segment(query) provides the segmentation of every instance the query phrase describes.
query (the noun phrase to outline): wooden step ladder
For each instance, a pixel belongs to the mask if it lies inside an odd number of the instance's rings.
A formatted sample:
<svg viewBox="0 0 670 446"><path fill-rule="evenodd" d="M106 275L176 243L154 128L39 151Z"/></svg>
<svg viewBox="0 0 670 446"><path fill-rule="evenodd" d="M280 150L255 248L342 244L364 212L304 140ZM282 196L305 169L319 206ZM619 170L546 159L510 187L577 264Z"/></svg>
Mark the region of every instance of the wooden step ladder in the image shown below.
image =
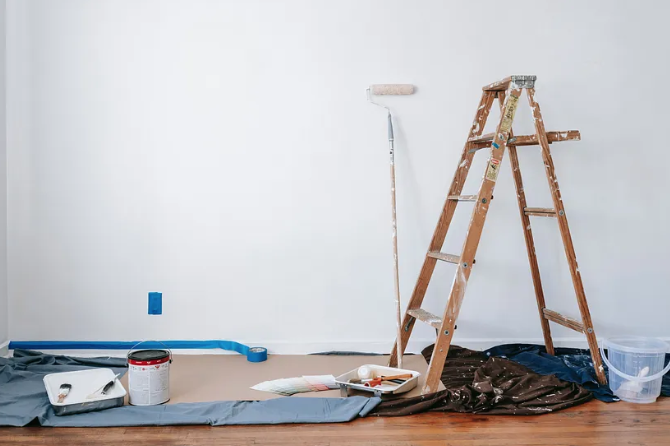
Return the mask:
<svg viewBox="0 0 670 446"><path fill-rule="evenodd" d="M550 143L580 139L580 131L546 132L538 103L534 99L534 84L537 76L512 76L485 87L457 169L401 326L401 346L403 354L416 320L422 321L437 329L437 337L422 393L427 394L437 391L440 378L455 329L457 319L473 264L505 149L509 151L523 229L546 349L549 354L554 354L554 350L549 321L565 326L586 335L598 381L603 384L607 382L604 374L595 334L581 278L549 147ZM581 321L574 320L546 308L530 223L530 215L557 218L581 315ZM517 154L517 146L540 145L554 208L527 207ZM438 260L458 265L446 308L442 318L421 308L428 285ZM444 254L441 250L458 202L475 202L466 238L460 255ZM475 152L490 147L490 157L477 195L461 195ZM519 99L524 88L533 113L535 134L519 136L512 135L512 125ZM502 112L495 133L481 135L493 103L497 97ZM390 366L397 366L397 342L390 357Z"/></svg>

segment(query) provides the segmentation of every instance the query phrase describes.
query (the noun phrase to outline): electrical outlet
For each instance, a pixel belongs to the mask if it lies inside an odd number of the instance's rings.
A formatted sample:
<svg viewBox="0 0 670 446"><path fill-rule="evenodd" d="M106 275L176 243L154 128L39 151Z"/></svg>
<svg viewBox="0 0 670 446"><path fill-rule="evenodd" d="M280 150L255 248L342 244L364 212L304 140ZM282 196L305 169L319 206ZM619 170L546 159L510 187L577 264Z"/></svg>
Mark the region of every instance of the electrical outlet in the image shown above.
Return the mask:
<svg viewBox="0 0 670 446"><path fill-rule="evenodd" d="M148 314L153 315L162 315L162 292L148 292Z"/></svg>

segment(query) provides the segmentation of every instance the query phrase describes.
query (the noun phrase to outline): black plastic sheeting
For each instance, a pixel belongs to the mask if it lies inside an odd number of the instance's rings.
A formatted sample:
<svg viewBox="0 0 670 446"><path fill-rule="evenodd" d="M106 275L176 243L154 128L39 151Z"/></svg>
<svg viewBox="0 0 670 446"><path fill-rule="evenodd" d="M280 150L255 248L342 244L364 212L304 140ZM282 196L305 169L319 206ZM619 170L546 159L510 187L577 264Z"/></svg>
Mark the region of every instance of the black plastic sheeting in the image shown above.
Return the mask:
<svg viewBox="0 0 670 446"><path fill-rule="evenodd" d="M383 416L402 416L431 411L496 414L501 415L536 415L549 413L578 405L592 399L594 395L578 384L562 380L553 375L541 375L520 364L509 359L495 356L479 351L473 351L452 345L440 377L445 390L416 397L384 401L372 411L370 415ZM433 350L433 345L421 352L428 362Z"/></svg>

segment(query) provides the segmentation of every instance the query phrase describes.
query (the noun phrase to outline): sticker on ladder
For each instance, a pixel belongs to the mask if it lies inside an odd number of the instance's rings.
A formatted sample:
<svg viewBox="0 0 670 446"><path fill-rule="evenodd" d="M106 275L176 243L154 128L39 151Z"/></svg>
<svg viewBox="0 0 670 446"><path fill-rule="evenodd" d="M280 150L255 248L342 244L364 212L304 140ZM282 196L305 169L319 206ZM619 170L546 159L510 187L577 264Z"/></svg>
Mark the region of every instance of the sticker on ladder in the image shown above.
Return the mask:
<svg viewBox="0 0 670 446"><path fill-rule="evenodd" d="M503 115L503 119L500 126L500 132L506 133L511 129L516 109L517 109L519 98L518 96L510 95L508 98Z"/></svg>
<svg viewBox="0 0 670 446"><path fill-rule="evenodd" d="M500 166L500 160L493 158L491 158L489 162L488 167L486 171L485 178L488 180L495 182L497 179L498 174Z"/></svg>

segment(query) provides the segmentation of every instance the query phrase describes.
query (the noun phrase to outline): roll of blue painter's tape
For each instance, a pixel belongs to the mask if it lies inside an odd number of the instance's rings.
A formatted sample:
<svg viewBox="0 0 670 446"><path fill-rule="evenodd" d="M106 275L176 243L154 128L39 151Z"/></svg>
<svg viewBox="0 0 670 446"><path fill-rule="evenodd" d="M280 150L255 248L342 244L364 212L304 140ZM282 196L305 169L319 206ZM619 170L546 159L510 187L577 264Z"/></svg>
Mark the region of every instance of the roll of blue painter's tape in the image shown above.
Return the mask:
<svg viewBox="0 0 670 446"><path fill-rule="evenodd" d="M262 347L250 347L247 353L247 360L254 363L266 361L267 359L267 349Z"/></svg>

